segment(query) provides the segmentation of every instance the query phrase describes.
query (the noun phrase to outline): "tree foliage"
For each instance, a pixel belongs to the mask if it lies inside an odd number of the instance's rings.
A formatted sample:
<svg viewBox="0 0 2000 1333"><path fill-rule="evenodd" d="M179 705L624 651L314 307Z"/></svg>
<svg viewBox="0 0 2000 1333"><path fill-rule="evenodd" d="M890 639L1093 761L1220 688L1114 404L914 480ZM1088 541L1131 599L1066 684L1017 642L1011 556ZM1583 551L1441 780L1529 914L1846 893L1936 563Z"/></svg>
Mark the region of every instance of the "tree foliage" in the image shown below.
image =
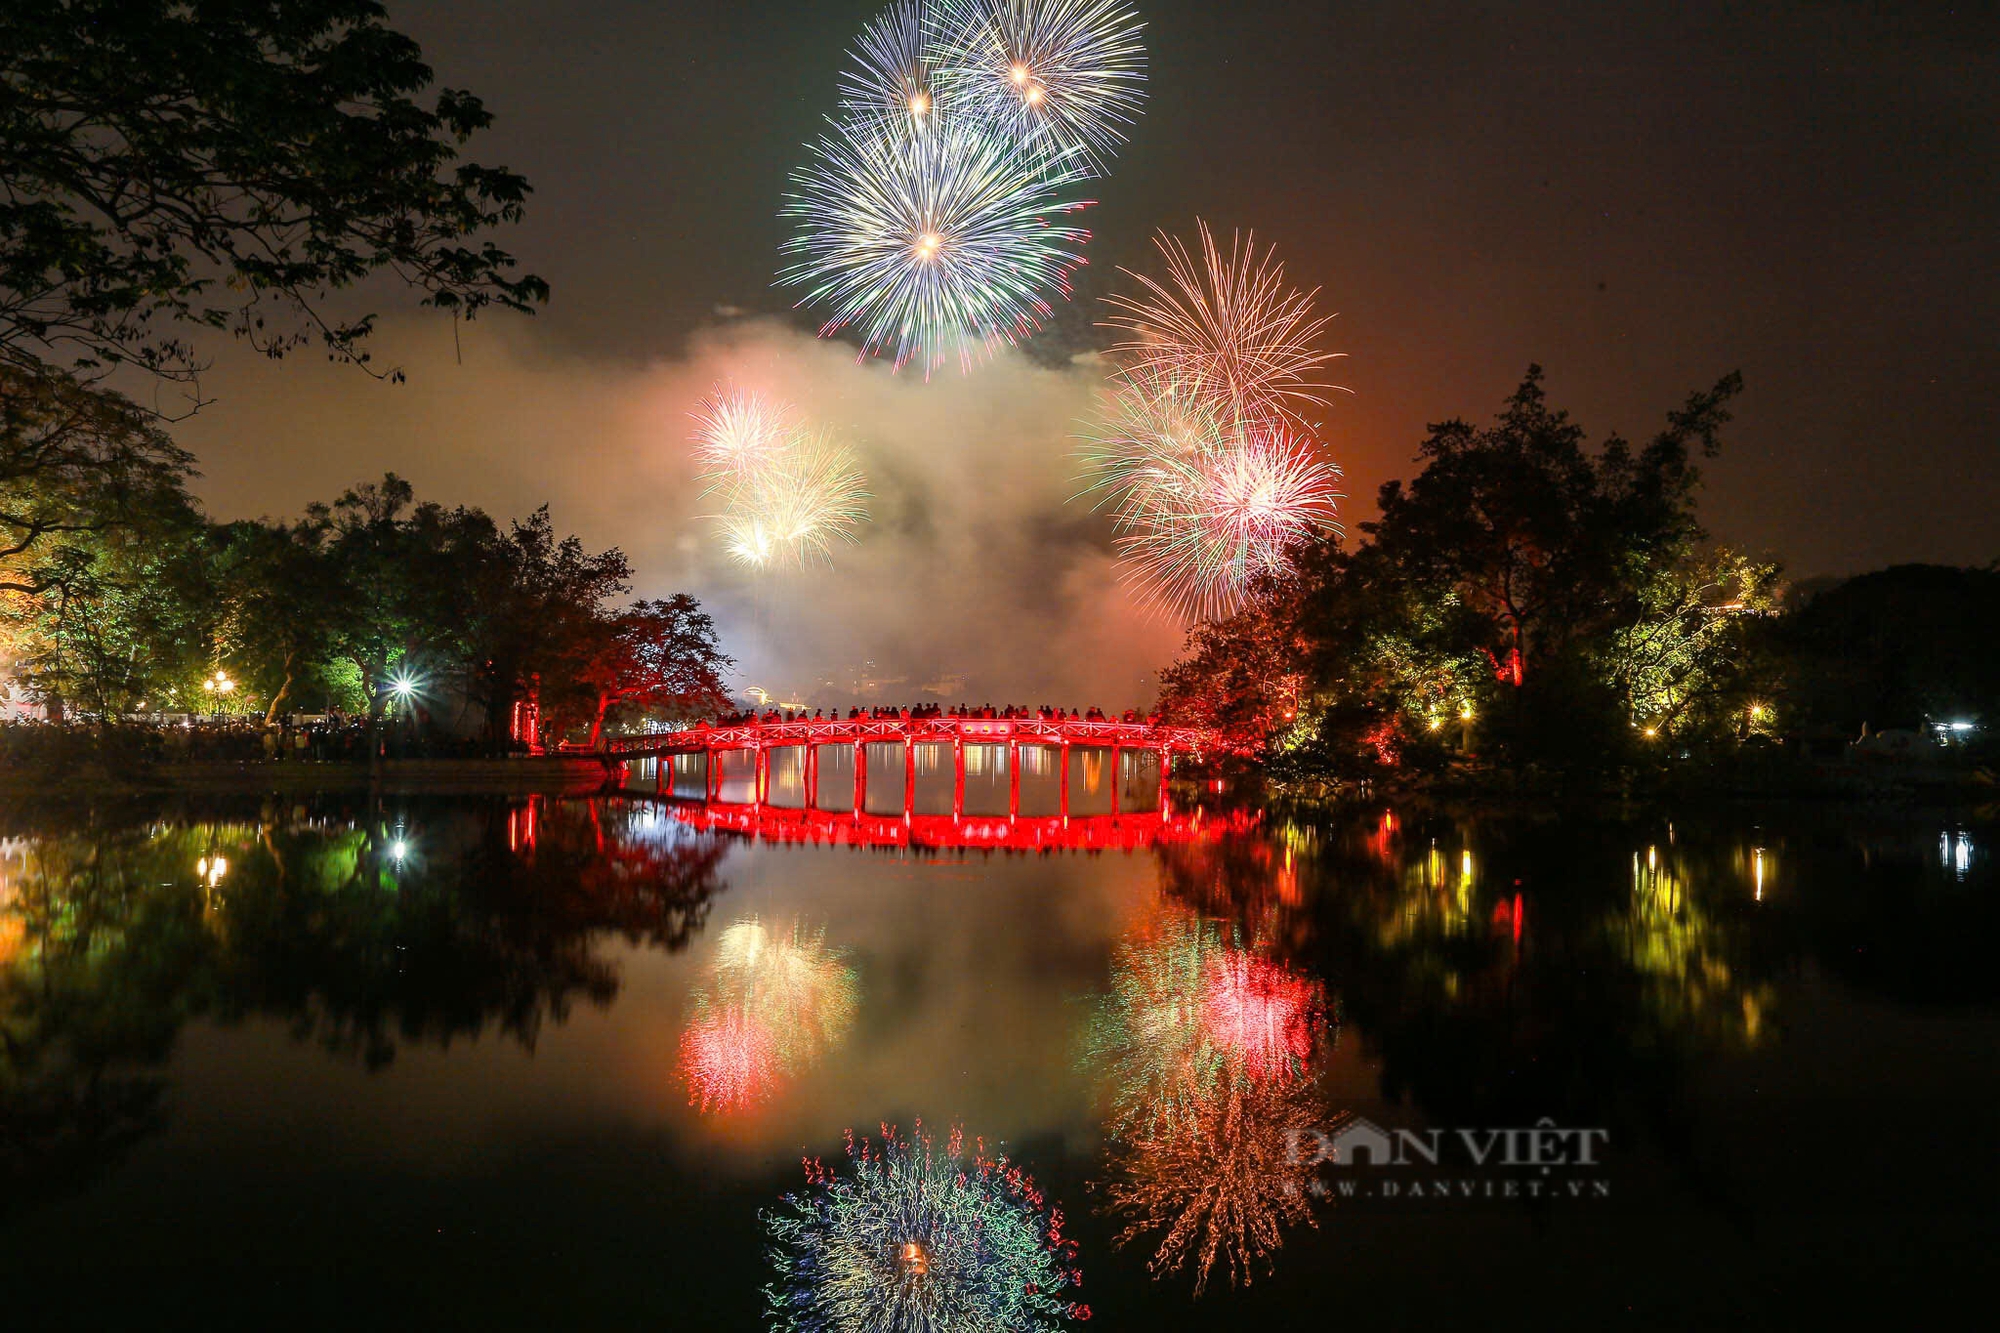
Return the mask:
<svg viewBox="0 0 2000 1333"><path fill-rule="evenodd" d="M1332 539L1297 552L1298 575L1228 622L1196 629L1188 657L1164 675L1163 706L1174 716L1231 727L1285 772L1339 776L1438 766L1467 749L1513 765L1596 771L1632 760L1641 739L1726 727L1748 680L1745 624L1771 606L1776 567L1706 547L1695 513L1699 457L1713 456L1740 380L1733 374L1689 398L1643 448L1613 434L1592 448L1582 427L1548 403L1540 368L1533 366L1491 426L1440 422L1420 445L1417 476L1382 486L1378 516L1351 547Z"/></svg>
<svg viewBox="0 0 2000 1333"><path fill-rule="evenodd" d="M92 370L126 362L169 376L190 377L199 367L189 328L228 330L276 357L317 336L332 357L363 362L374 315L333 313L327 297L381 272L421 291L423 304L469 317L490 304L526 311L548 294L540 278L512 275L515 260L484 235L521 217L529 186L518 174L459 160L459 149L492 119L476 96L447 88L426 99L433 77L414 41L388 27L376 0L172 0L0 0L0 358L25 368L64 364Z"/></svg>

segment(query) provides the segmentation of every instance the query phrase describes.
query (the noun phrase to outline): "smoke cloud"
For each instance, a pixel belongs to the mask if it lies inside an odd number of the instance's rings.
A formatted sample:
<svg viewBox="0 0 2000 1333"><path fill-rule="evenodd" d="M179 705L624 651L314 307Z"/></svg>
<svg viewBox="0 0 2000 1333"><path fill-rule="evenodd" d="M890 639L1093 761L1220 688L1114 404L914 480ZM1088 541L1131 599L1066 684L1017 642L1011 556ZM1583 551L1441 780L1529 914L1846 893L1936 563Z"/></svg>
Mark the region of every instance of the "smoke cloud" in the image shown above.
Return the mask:
<svg viewBox="0 0 2000 1333"><path fill-rule="evenodd" d="M711 610L738 665L736 684L819 705L864 698L1128 707L1151 702L1154 673L1178 652L1182 630L1137 608L1115 577L1108 523L1076 500L1070 438L1104 372L1087 358L1052 370L1009 350L964 376L954 367L925 382L765 318L724 322L701 333L683 357L636 366L559 351L530 323L492 317L453 332L442 320L385 322L377 343L408 373L405 384L380 383L356 369L297 357L277 365L236 352L220 360L202 386L216 401L175 430L205 472L196 489L216 518L283 517L390 469L413 481L420 498L478 505L505 519L549 503L558 528L629 554L636 597L690 591ZM688 457L689 411L718 382L786 398L856 451L869 478L871 521L829 568L751 573L727 561Z"/></svg>

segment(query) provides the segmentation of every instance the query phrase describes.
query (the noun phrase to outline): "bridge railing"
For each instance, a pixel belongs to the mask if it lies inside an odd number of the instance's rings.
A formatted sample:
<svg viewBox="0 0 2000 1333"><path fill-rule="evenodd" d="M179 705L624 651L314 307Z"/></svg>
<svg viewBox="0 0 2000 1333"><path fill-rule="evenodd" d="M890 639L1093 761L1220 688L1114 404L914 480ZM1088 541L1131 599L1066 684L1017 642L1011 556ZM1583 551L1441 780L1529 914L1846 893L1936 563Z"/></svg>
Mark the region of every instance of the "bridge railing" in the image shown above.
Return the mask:
<svg viewBox="0 0 2000 1333"><path fill-rule="evenodd" d="M776 750L801 750L796 788L797 808L869 812L870 764L866 746L884 744L899 745L902 816L917 815L918 746L949 747L952 758L951 819L965 817L966 746L1004 748L1008 819L1020 817L1021 752L1025 747L1058 750L1058 814L1071 814L1072 756L1076 750L1109 750L1108 785L1104 768L1084 765L1089 795L1108 794L1109 814L1119 814L1121 805L1166 808L1166 786L1175 754L1202 754L1216 748L1214 734L1202 729L1098 718L870 717L778 720L716 726L707 723L675 732L611 739L607 749L624 758L655 758L654 788L661 794L697 795L685 785L698 779L701 800L722 800L726 786L735 786L745 805L764 806L772 801L771 757ZM821 751L852 749L852 792L823 801L819 782ZM1126 752L1157 759L1157 791L1135 789L1128 795ZM698 774L691 764L669 782L670 760L700 755ZM725 782L728 755L748 752L749 762L736 761L734 778ZM1133 777L1143 777L1147 766L1134 759ZM846 787L845 760L836 787Z"/></svg>

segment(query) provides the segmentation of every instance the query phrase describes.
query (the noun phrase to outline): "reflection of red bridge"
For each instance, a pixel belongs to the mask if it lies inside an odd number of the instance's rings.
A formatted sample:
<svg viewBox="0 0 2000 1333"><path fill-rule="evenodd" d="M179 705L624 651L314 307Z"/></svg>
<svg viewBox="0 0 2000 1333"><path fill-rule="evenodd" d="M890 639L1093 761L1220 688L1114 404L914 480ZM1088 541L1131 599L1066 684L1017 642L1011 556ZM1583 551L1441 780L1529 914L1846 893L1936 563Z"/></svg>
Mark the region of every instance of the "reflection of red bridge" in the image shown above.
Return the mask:
<svg viewBox="0 0 2000 1333"><path fill-rule="evenodd" d="M1208 753L1218 747L1212 731L1106 719L941 717L800 719L717 726L705 723L680 731L611 739L611 753L640 763L627 776L627 786L699 800L887 817L990 815L1020 818L1113 815L1165 808L1165 784L1175 755ZM948 798L941 787L948 755L951 782ZM1031 787L1024 806L1023 775Z"/></svg>
<svg viewBox="0 0 2000 1333"><path fill-rule="evenodd" d="M876 816L754 805L674 800L665 805L674 817L702 831L727 832L775 843L873 847L994 849L1016 851L1071 850L1128 850L1198 841L1205 838L1250 832L1261 820L1261 812L1240 810L1214 815L1200 809L1120 816L1024 818L933 815Z"/></svg>

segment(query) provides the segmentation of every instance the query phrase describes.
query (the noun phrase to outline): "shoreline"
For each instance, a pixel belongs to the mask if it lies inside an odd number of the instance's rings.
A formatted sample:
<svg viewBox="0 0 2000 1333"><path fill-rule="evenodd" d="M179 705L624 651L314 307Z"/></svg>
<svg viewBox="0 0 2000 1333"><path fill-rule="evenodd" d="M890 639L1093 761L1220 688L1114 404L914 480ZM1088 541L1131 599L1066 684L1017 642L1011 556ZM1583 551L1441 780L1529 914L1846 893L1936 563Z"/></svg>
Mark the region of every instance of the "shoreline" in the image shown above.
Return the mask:
<svg viewBox="0 0 2000 1333"><path fill-rule="evenodd" d="M71 774L0 770L0 795L43 797L197 794L275 794L378 790L386 794L590 796L611 788L617 781L619 765L594 754L500 758L390 759L373 775L367 763L252 760L160 763L128 774L114 774L93 766Z"/></svg>

